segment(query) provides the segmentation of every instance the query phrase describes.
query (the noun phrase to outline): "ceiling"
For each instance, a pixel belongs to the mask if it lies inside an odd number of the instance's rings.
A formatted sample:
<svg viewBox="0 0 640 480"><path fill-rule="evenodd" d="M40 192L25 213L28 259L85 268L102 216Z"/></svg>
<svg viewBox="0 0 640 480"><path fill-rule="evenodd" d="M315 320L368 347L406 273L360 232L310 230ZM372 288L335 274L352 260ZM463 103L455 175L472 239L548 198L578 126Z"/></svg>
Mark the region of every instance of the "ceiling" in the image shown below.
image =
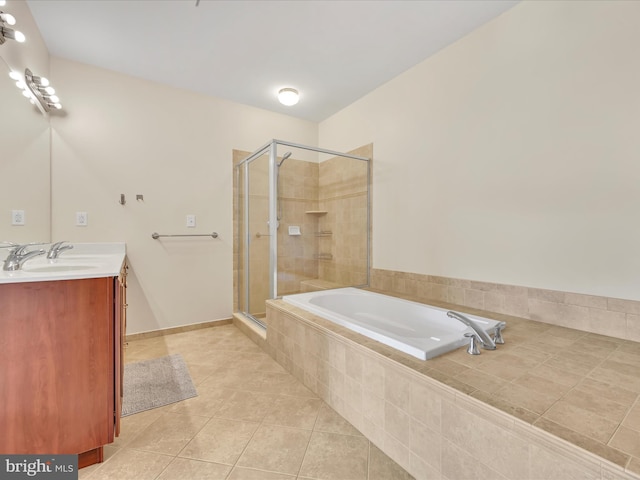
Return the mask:
<svg viewBox="0 0 640 480"><path fill-rule="evenodd" d="M51 54L57 56L168 85L314 121L321 121L517 4L519 0L373 0L340 0L243 1L191 0L28 0L28 4ZM301 92L300 102L291 108L277 103L276 92L287 85Z"/></svg>

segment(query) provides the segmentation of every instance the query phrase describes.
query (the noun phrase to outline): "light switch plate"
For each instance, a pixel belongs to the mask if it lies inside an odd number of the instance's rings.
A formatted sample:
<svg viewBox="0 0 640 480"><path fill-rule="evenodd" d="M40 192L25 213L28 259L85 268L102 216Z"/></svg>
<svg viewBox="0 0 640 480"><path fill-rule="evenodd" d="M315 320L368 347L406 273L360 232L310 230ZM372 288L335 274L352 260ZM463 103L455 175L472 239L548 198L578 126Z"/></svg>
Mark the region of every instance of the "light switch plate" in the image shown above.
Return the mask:
<svg viewBox="0 0 640 480"><path fill-rule="evenodd" d="M190 228L196 227L196 215L190 214L186 216L186 226Z"/></svg>

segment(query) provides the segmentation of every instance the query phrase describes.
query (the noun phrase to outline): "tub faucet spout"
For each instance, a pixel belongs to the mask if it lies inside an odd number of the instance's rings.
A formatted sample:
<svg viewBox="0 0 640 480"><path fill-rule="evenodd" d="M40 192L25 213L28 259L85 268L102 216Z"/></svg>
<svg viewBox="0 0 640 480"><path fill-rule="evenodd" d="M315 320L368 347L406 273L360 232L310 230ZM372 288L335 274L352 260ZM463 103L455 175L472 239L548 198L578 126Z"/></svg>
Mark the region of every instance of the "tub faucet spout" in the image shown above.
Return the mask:
<svg viewBox="0 0 640 480"><path fill-rule="evenodd" d="M453 318L459 321L465 325L473 329L479 338L481 345L483 349L492 350L496 350L496 344L486 332L475 322L469 318L457 312L453 311L448 311L447 314L450 318Z"/></svg>

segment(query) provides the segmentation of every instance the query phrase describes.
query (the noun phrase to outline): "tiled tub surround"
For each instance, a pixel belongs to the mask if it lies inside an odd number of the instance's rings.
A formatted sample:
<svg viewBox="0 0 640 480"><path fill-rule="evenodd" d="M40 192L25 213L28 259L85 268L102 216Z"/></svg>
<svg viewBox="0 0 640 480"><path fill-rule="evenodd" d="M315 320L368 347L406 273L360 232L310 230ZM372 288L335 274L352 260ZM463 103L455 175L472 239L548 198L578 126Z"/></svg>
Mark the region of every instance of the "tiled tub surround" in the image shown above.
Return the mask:
<svg viewBox="0 0 640 480"><path fill-rule="evenodd" d="M628 341L504 315L493 316L508 323L505 333L506 344L495 351L484 351L478 356L470 356L463 348L428 361L420 361L276 299L267 303L267 340L263 347L282 365L348 420L374 443L416 478L444 478L452 480L470 477L492 479L640 479L640 344ZM441 302L430 302L450 309L455 306ZM487 314L466 307L468 313Z"/></svg>
<svg viewBox="0 0 640 480"><path fill-rule="evenodd" d="M551 290L467 280L379 269L371 269L371 288L391 294L400 295L419 302L428 303L439 301L472 308L529 319L598 334L640 342L640 301L629 300Z"/></svg>

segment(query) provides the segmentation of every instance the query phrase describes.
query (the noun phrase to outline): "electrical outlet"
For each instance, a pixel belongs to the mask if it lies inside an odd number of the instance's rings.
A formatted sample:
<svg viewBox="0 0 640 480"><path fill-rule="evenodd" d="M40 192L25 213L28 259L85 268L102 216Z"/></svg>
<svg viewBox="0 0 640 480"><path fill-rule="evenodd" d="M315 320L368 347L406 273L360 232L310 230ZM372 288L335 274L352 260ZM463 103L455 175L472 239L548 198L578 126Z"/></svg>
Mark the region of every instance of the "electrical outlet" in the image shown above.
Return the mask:
<svg viewBox="0 0 640 480"><path fill-rule="evenodd" d="M87 212L76 212L76 226L87 226L88 224L88 216Z"/></svg>
<svg viewBox="0 0 640 480"><path fill-rule="evenodd" d="M25 211L23 210L12 210L12 225L16 226L20 226L25 225Z"/></svg>
<svg viewBox="0 0 640 480"><path fill-rule="evenodd" d="M190 214L186 216L186 226L190 228L196 227L196 215Z"/></svg>

